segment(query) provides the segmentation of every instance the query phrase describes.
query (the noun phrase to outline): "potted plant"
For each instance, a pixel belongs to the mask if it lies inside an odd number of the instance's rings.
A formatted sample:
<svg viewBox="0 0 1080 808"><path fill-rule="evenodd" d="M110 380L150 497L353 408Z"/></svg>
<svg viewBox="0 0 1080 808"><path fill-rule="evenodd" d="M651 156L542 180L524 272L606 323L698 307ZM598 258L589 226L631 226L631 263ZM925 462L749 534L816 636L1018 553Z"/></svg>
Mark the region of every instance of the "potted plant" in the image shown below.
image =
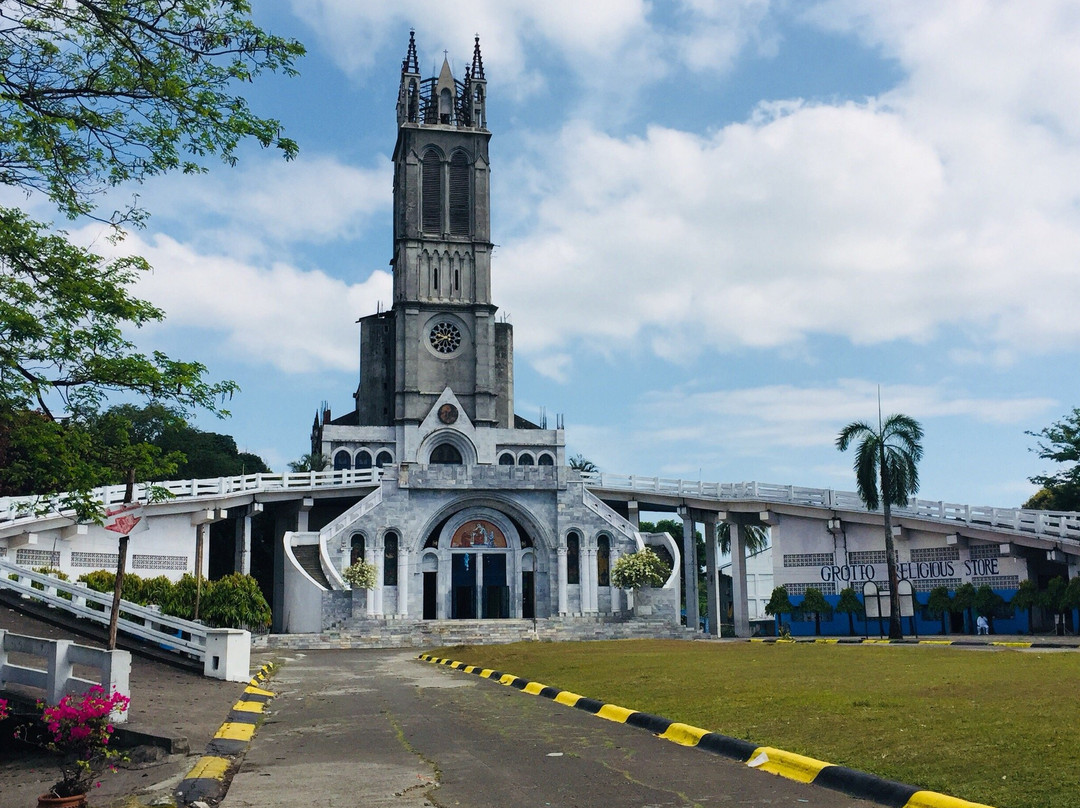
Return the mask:
<svg viewBox="0 0 1080 808"><path fill-rule="evenodd" d="M38 808L78 808L86 805L86 794L95 783L95 779L107 768L113 768L114 761L121 758L121 753L109 745L114 728L109 716L114 712L127 710L130 699L119 693L107 694L101 685L96 685L80 696L65 695L56 706L43 706L41 725L22 726L16 733L17 737L46 749L58 755L61 778L48 792L38 798Z"/></svg>
<svg viewBox="0 0 1080 808"><path fill-rule="evenodd" d="M670 574L670 570L661 558L648 546L639 551L621 556L616 562L611 574L611 581L614 586L623 589L638 590L643 587L662 587Z"/></svg>
<svg viewBox="0 0 1080 808"><path fill-rule="evenodd" d="M343 579L354 589L373 589L376 585L376 569L374 565L367 562L362 559L360 559L345 569L342 575Z"/></svg>

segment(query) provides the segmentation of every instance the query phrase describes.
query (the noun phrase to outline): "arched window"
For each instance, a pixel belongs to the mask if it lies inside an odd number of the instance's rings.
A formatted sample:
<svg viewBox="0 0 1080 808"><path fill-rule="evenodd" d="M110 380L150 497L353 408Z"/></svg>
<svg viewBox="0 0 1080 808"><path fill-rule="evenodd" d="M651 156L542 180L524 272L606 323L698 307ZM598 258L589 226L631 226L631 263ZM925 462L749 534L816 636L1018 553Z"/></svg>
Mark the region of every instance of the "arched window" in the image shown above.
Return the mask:
<svg viewBox="0 0 1080 808"><path fill-rule="evenodd" d="M444 124L450 124L453 104L452 94L448 88L444 88L439 95L439 123Z"/></svg>
<svg viewBox="0 0 1080 808"><path fill-rule="evenodd" d="M335 471L346 470L351 469L351 456L349 452L343 449L334 454L333 467Z"/></svg>
<svg viewBox="0 0 1080 808"><path fill-rule="evenodd" d="M442 233L442 164L439 153L432 148L425 152L422 164L422 229L427 232L436 233Z"/></svg>
<svg viewBox="0 0 1080 808"><path fill-rule="evenodd" d="M610 586L610 537L604 534L598 537L597 546L597 573L599 586Z"/></svg>
<svg viewBox="0 0 1080 808"><path fill-rule="evenodd" d="M355 463L355 468L360 469L370 469L372 466L371 454L366 450L362 450L357 453Z"/></svg>
<svg viewBox="0 0 1080 808"><path fill-rule="evenodd" d="M360 533L352 534L351 540L350 555L350 565L354 564L358 561L365 559L365 539L364 535Z"/></svg>
<svg viewBox="0 0 1080 808"><path fill-rule="evenodd" d="M384 559L383 582L383 586L397 586L398 582L398 576L397 571L398 563L398 536L396 532L392 531L388 531L384 536Z"/></svg>
<svg viewBox="0 0 1080 808"><path fill-rule="evenodd" d="M444 464L459 465L463 464L463 459L461 453L456 447L449 443L444 443L437 446L432 452L430 456L430 464Z"/></svg>
<svg viewBox="0 0 1080 808"><path fill-rule="evenodd" d="M575 531L571 531L567 536L567 584L580 584L580 535Z"/></svg>
<svg viewBox="0 0 1080 808"><path fill-rule="evenodd" d="M515 465L515 460L512 454L505 452L500 455L498 460L498 464L502 466L511 466Z"/></svg>
<svg viewBox="0 0 1080 808"><path fill-rule="evenodd" d="M376 464L379 468L393 464L393 459L391 453L385 450L378 453L376 460Z"/></svg>
<svg viewBox="0 0 1080 808"><path fill-rule="evenodd" d="M470 168L467 157L462 152L455 152L451 159L449 169L449 221L450 233L454 235L468 235L470 231Z"/></svg>
<svg viewBox="0 0 1080 808"><path fill-rule="evenodd" d="M534 466L534 459L532 455L528 453L524 453L520 455L518 461L518 465L523 466Z"/></svg>
<svg viewBox="0 0 1080 808"><path fill-rule="evenodd" d="M539 455L537 465L542 466L554 466L554 459L552 455L545 453Z"/></svg>

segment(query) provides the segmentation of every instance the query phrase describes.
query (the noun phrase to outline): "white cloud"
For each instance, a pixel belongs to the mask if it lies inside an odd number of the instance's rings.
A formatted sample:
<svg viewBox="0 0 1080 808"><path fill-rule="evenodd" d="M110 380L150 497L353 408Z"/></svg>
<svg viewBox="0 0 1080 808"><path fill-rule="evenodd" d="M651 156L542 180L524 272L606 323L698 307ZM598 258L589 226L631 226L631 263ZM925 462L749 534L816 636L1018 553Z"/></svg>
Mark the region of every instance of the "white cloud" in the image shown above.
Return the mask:
<svg viewBox="0 0 1080 808"><path fill-rule="evenodd" d="M280 251L282 245L317 244L356 238L373 222L388 217L392 202L392 165L384 155L376 158L370 168L354 167L328 155L304 155L291 162L260 155L230 171L203 175L169 177L149 185L144 202L156 214L150 223L171 219L201 223L191 238L234 255L248 255Z"/></svg>
<svg viewBox="0 0 1080 808"><path fill-rule="evenodd" d="M570 60L595 64L623 53L628 41L645 42L647 5L643 0L598 0L588 3L560 0L538 3L527 0L475 0L464 15L461 7L431 0L403 0L393 3L347 0L292 0L293 12L313 28L337 63L350 74L358 75L391 52L401 59L405 53L408 27L415 26L422 73L426 75L432 70L431 60L448 48L458 78L463 78L464 68L471 60L474 34L480 34L485 67L492 67L506 80L517 80L536 68L527 68L525 50L533 42Z"/></svg>
<svg viewBox="0 0 1080 808"><path fill-rule="evenodd" d="M900 340L925 346L948 331L963 334L963 344L949 346L958 360L1002 365L1041 351L1070 348L1080 336L1080 204L1080 15L1063 12L1064 5L1012 6L1003 14L1001 4L891 4L840 2L820 5L813 20L839 30L858 32L869 45L899 59L908 76L893 91L863 104L809 104L798 101L763 101L751 118L703 136L655 125L642 136L616 137L585 121L568 122L557 139L535 144L533 176L515 177L510 185L535 194L536 218L510 235L497 257L498 290L515 315L522 352L563 350L579 340L601 349L633 341L668 359L686 360L705 350L727 350L741 346L788 350L815 335L837 336L860 346Z"/></svg>
<svg viewBox="0 0 1080 808"><path fill-rule="evenodd" d="M707 447L713 446L740 453L757 453L786 448L832 447L840 428L851 421L872 419L877 407L878 385L866 380L840 379L835 385L812 387L777 385L739 389L702 391L684 390L651 392L641 397L642 412L667 426L654 432L660 441L684 441ZM899 411L922 421L941 418L969 419L984 424L1023 424L1058 404L1052 398L1032 396L979 397L951 391L946 383L935 386L890 385L882 389L884 417Z"/></svg>
<svg viewBox="0 0 1080 808"><path fill-rule="evenodd" d="M349 284L318 271L304 271L280 261L259 266L219 254L205 254L166 236L131 236L114 247L100 241L93 248L106 255L137 254L146 258L155 270L139 279L134 293L165 310L166 324L146 328L151 337L162 329L199 329L202 333L201 357L213 351L234 354L233 358L253 364L265 364L286 372L317 372L325 370L356 370L359 360L356 317L373 313L380 300L386 306L392 295L391 275L383 271L372 272L363 283ZM82 238L96 238L97 229L87 229Z"/></svg>

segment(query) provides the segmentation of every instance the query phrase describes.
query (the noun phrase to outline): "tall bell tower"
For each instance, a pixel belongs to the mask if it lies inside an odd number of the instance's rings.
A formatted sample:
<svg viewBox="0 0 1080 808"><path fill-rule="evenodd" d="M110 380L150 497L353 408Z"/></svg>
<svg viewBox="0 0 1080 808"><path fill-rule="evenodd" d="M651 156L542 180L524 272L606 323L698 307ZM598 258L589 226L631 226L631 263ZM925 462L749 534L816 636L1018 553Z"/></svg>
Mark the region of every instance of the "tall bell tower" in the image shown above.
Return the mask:
<svg viewBox="0 0 1080 808"><path fill-rule="evenodd" d="M508 323L497 323L491 297L491 252L488 143L491 135L486 126L487 85L478 36L463 80L456 79L445 55L438 76L422 80L413 33L402 66L397 109L398 134L394 151L393 276L393 309L361 319L361 379L356 396L358 424L397 426L421 424L446 388L450 388L474 428L514 426L512 380L512 330Z"/></svg>

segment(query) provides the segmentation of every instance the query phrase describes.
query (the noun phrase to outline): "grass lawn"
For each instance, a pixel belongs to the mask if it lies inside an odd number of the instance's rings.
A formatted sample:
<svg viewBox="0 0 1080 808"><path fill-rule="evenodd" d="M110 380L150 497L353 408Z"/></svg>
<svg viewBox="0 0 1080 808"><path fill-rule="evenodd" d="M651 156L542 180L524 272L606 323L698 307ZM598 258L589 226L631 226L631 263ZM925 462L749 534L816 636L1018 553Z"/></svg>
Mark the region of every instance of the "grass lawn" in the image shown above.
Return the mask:
<svg viewBox="0 0 1080 808"><path fill-rule="evenodd" d="M1080 704L1080 651L964 649L928 646L860 646L805 644L711 643L636 640L580 643L531 643L439 649L437 655L498 670L628 708L647 712L762 745L773 746L999 808L1072 808L1080 803Z"/></svg>

